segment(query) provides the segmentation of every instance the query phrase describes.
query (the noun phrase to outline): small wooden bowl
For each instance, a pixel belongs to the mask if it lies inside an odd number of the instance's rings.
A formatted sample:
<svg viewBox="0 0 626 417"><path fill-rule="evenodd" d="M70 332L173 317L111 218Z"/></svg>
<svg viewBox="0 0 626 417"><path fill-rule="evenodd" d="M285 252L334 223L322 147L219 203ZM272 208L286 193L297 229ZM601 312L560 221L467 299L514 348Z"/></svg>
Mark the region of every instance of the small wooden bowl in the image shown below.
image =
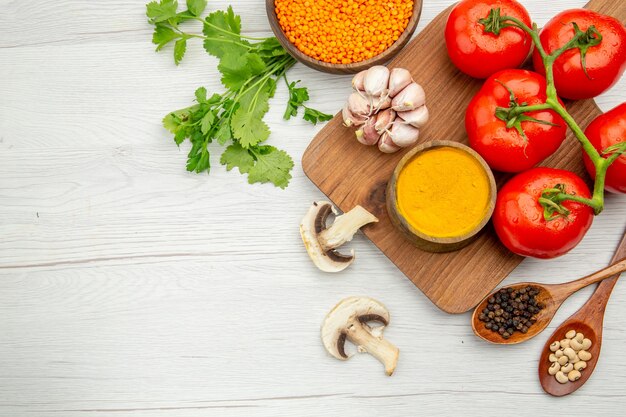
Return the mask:
<svg viewBox="0 0 626 417"><path fill-rule="evenodd" d="M271 28L276 37L284 48L295 58L302 63L314 69L324 72L338 74L351 74L356 73L375 65L384 63L388 61L402 49L410 39L416 28L421 14L422 6L422 0L414 0L413 14L406 28L397 41L381 53L367 60L349 64L333 64L317 60L305 54L289 41L282 29L279 23L275 10L275 0L266 0L266 9Z"/></svg>
<svg viewBox="0 0 626 417"><path fill-rule="evenodd" d="M495 207L497 192L497 186L492 171L482 157L472 149L460 143L451 141L430 141L416 147L404 156L397 165L387 186L386 199L387 210L391 221L413 244L424 251L433 252L448 252L458 250L472 242L489 221ZM466 234L455 237L434 237L426 234L414 228L397 209L397 196L396 189L398 176L405 165L419 153L439 147L450 147L462 150L479 162L488 178L490 191L488 208L481 222L472 230Z"/></svg>

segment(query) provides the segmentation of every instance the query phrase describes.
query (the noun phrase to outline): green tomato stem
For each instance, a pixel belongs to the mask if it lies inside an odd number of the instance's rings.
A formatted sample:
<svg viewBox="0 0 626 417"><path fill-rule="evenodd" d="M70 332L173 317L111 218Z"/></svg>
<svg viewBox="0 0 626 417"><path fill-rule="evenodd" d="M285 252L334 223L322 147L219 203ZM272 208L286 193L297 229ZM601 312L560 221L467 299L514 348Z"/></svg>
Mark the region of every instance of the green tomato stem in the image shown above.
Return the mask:
<svg viewBox="0 0 626 417"><path fill-rule="evenodd" d="M543 104L532 105L528 106L519 106L512 109L511 109L510 113L514 116L519 115L525 113L537 111L548 110L552 109L551 105L547 103L543 103Z"/></svg>
<svg viewBox="0 0 626 417"><path fill-rule="evenodd" d="M525 106L520 106L512 110L515 114L520 114L533 111L551 109L561 116L582 146L594 165L596 172L593 194L590 199L565 193L559 193L553 201L561 202L569 200L585 204L591 207L596 215L603 211L604 204L604 189L607 170L611 163L618 159L615 155L605 158L596 150L574 119L559 101L555 85L553 66L557 58L568 50L577 47L578 40L586 34L577 30L575 36L566 44L551 54L547 53L542 45L536 25L531 28L519 19L511 16L500 16L501 28L511 26L520 28L530 36L538 53L541 57L545 68L547 101L543 105Z"/></svg>

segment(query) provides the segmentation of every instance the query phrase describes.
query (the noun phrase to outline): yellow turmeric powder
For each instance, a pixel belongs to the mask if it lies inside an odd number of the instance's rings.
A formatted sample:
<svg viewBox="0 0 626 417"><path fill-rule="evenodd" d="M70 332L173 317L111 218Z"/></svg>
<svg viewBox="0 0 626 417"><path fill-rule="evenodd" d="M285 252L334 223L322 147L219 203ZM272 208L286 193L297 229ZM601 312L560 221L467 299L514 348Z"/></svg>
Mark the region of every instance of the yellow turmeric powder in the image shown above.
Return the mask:
<svg viewBox="0 0 626 417"><path fill-rule="evenodd" d="M459 149L451 147L440 147L428 150L418 154L404 166L398 177L396 188L398 212L417 230L432 237L458 237L470 232L481 223L488 210L490 198L490 185L489 178L481 164L471 155Z"/></svg>
<svg viewBox="0 0 626 417"><path fill-rule="evenodd" d="M413 12L413 0L275 0L275 11L280 25L289 40L303 53L321 61L336 64L347 64L362 61L380 54L395 42L405 30Z"/></svg>

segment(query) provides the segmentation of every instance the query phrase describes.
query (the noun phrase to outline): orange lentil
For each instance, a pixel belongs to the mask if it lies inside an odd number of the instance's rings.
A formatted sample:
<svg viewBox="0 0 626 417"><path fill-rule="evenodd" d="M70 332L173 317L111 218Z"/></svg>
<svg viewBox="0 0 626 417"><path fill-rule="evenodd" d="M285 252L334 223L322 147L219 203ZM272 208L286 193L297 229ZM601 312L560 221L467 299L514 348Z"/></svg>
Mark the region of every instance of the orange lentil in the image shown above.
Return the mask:
<svg viewBox="0 0 626 417"><path fill-rule="evenodd" d="M281 27L289 40L302 52L324 62L348 64L365 60L376 56L391 46L400 36L407 26L412 14L414 0L292 0L275 0L275 10Z"/></svg>

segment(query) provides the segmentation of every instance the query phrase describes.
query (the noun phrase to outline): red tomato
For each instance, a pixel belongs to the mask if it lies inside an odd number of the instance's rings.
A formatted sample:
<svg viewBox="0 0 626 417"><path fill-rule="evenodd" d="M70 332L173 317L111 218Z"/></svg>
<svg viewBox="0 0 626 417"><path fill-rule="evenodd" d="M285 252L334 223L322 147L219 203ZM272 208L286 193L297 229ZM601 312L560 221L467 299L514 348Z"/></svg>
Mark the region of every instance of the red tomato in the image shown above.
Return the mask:
<svg viewBox="0 0 626 417"><path fill-rule="evenodd" d="M540 258L553 258L565 254L580 242L592 224L593 218L593 209L579 202L565 201L561 204L571 212L567 217L560 216L548 221L544 219L544 210L538 200L544 189L564 183L566 192L587 198L591 196L589 189L582 179L569 171L540 167L518 174L505 184L499 192L493 217L494 226L499 238L508 249L519 255Z"/></svg>
<svg viewBox="0 0 626 417"><path fill-rule="evenodd" d="M500 8L501 15L516 17L531 27L531 19L525 8L515 0L463 0L452 10L448 18L445 33L445 37L448 54L455 65L463 72L473 77L484 78L502 69L519 67L529 54L532 46L532 41L528 35L519 28L509 27L501 29L499 35L484 32L484 25L478 22L481 18L486 18L492 8Z"/></svg>
<svg viewBox="0 0 626 417"><path fill-rule="evenodd" d="M626 102L598 117L589 125L585 131L587 137L600 154L605 149L617 143L626 142ZM615 193L626 193L626 154L622 154L608 169L605 179L605 189ZM595 180L595 168L587 154L583 151L584 162L588 172Z"/></svg>
<svg viewBox="0 0 626 417"><path fill-rule="evenodd" d="M584 9L573 9L562 12L549 21L540 33L541 42L548 55L563 46L574 37L575 32L572 22L577 23L581 31L585 32L592 24L598 30L602 37L600 44L588 48L586 55L586 65L587 75L583 70L580 50L577 48L566 51L554 62L554 75L557 92L561 97L572 99L581 99L595 97L609 88L620 78L626 68L626 28L615 18ZM545 69L539 53L535 50L533 57L535 71L545 74Z"/></svg>
<svg viewBox="0 0 626 417"><path fill-rule="evenodd" d="M552 110L535 111L525 114L530 117L557 125L542 124L535 121L522 121L520 125L527 138L522 136L515 127L508 128L505 122L496 116L496 108L509 108L510 94L503 84L513 92L518 104L527 103L527 105L544 104L546 99L546 79L540 75L527 70L509 69L497 73L491 76L471 101L466 111L465 124L470 146L478 152L494 170L508 172L519 172L531 168L555 152L566 137L567 126L563 119Z"/></svg>

